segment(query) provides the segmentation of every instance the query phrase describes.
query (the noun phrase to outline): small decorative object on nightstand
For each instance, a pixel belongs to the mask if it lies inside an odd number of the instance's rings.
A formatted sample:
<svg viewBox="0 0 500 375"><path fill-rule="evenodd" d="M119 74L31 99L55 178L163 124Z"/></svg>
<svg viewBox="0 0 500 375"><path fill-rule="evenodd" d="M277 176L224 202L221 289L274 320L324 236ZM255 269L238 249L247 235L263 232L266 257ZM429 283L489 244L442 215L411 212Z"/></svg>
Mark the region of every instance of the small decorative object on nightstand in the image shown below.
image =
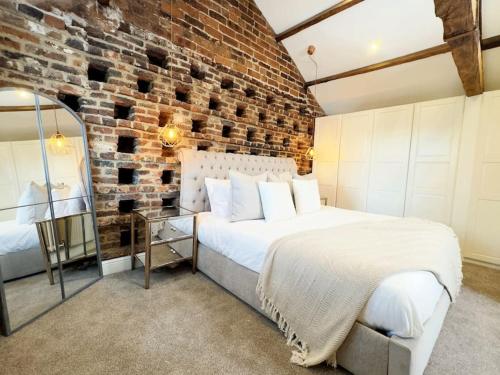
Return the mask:
<svg viewBox="0 0 500 375"><path fill-rule="evenodd" d="M196 273L197 261L197 252L196 213L178 206L171 207L152 207L134 210L131 215L131 247L132 269L135 268L136 258L143 263L145 268L145 289L149 289L151 271L158 268L176 264L185 261L192 260L192 272ZM144 258L140 257L139 254L144 254Z"/></svg>
<svg viewBox="0 0 500 375"><path fill-rule="evenodd" d="M326 197L321 197L320 200L321 203L326 206L327 204L328 206L328 198Z"/></svg>

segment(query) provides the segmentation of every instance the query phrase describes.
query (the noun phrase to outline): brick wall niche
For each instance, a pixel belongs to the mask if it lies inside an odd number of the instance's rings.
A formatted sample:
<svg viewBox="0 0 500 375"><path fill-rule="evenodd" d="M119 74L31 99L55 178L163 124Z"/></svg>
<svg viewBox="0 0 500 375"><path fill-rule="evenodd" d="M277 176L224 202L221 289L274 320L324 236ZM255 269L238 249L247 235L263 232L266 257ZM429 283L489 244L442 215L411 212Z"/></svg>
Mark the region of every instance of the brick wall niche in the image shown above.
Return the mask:
<svg viewBox="0 0 500 375"><path fill-rule="evenodd" d="M103 258L107 259L128 254L130 239L129 218L131 209L149 206L168 206L178 202L180 169L176 155L178 149L184 147L209 151L295 158L301 173L310 172L310 164L302 157L312 143L313 125L312 113L322 113L308 91L304 90L304 81L281 43L276 43L271 29L254 3L249 0L175 0L170 15L170 0L139 0L89 1L84 7L78 1L0 1L0 85L32 88L59 99L78 114L86 125ZM173 149L163 148L157 136L160 128L173 120L183 133L182 143ZM176 32L172 39L171 28Z"/></svg>

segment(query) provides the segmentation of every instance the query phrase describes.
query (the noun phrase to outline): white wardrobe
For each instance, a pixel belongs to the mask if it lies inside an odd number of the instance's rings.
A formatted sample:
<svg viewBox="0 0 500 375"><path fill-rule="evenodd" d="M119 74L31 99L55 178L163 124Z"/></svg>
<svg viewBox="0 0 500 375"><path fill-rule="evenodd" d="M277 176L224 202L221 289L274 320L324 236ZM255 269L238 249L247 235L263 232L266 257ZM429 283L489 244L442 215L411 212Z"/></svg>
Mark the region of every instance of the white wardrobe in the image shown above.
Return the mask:
<svg viewBox="0 0 500 375"><path fill-rule="evenodd" d="M328 198L328 204L336 207L395 216L414 216L441 222L453 227L461 240L462 250L466 257L480 261L500 265L500 147L500 92L491 92L475 98L456 97L413 104L317 118L315 130L315 159L312 168L318 179L322 197Z"/></svg>

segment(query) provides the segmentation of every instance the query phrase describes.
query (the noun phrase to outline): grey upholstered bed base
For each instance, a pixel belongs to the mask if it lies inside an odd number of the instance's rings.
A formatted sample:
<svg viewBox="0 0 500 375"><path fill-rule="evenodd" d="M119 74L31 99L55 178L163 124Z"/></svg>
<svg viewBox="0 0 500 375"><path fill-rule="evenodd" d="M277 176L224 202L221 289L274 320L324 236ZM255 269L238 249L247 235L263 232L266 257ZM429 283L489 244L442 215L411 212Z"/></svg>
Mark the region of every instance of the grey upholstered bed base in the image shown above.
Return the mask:
<svg viewBox="0 0 500 375"><path fill-rule="evenodd" d="M357 375L419 375L423 373L441 328L450 303L447 295L444 291L433 315L426 324L423 335L415 339L390 338L357 322L336 355L338 364ZM227 178L229 170L237 170L249 174L258 174L266 171L278 174L286 171L296 173L296 164L292 158L279 158L199 151L184 149L178 154L181 165L181 183L180 206L197 212L210 210L204 181L205 177L220 178ZM258 278L258 274L242 266L200 243L199 247L198 268L214 281L263 314L255 291Z"/></svg>
<svg viewBox="0 0 500 375"><path fill-rule="evenodd" d="M15 252L7 253L0 256L0 269L3 280L6 281L37 273L45 270L44 262L42 256L39 245L37 247Z"/></svg>
<svg viewBox="0 0 500 375"><path fill-rule="evenodd" d="M433 315L426 323L424 333L417 339L404 339L397 337L388 337L360 323L356 323L345 341L337 353L337 361L339 365L356 375L413 375L422 374L427 364L433 348L440 331L450 303L448 294L444 290ZM198 269L214 281L262 314L266 315L261 308L255 291L259 274L240 265L230 259L200 243L198 259Z"/></svg>

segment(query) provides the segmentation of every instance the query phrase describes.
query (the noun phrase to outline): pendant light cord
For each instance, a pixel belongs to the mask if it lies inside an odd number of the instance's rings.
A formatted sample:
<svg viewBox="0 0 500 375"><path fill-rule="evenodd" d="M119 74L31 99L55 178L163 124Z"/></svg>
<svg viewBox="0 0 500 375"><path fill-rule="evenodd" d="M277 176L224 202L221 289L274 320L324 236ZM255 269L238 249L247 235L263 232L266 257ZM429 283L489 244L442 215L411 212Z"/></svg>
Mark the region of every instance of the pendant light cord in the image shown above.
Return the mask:
<svg viewBox="0 0 500 375"><path fill-rule="evenodd" d="M173 1L175 0L170 0L170 21L171 41L171 58L169 64L171 83L170 81L171 87L171 91L175 90L174 89L173 80L173 69L172 65L174 49L174 39L173 18Z"/></svg>
<svg viewBox="0 0 500 375"><path fill-rule="evenodd" d="M59 134L60 134L59 130L57 117L56 112L56 108L54 108L54 115L56 127L56 133Z"/></svg>
<svg viewBox="0 0 500 375"><path fill-rule="evenodd" d="M314 59L313 54L308 54L309 57L312 62L314 63L315 67L315 82L317 82L318 76L318 64L316 60ZM314 87L314 99L317 100L317 84L315 84ZM316 117L316 106L313 106L313 117Z"/></svg>

